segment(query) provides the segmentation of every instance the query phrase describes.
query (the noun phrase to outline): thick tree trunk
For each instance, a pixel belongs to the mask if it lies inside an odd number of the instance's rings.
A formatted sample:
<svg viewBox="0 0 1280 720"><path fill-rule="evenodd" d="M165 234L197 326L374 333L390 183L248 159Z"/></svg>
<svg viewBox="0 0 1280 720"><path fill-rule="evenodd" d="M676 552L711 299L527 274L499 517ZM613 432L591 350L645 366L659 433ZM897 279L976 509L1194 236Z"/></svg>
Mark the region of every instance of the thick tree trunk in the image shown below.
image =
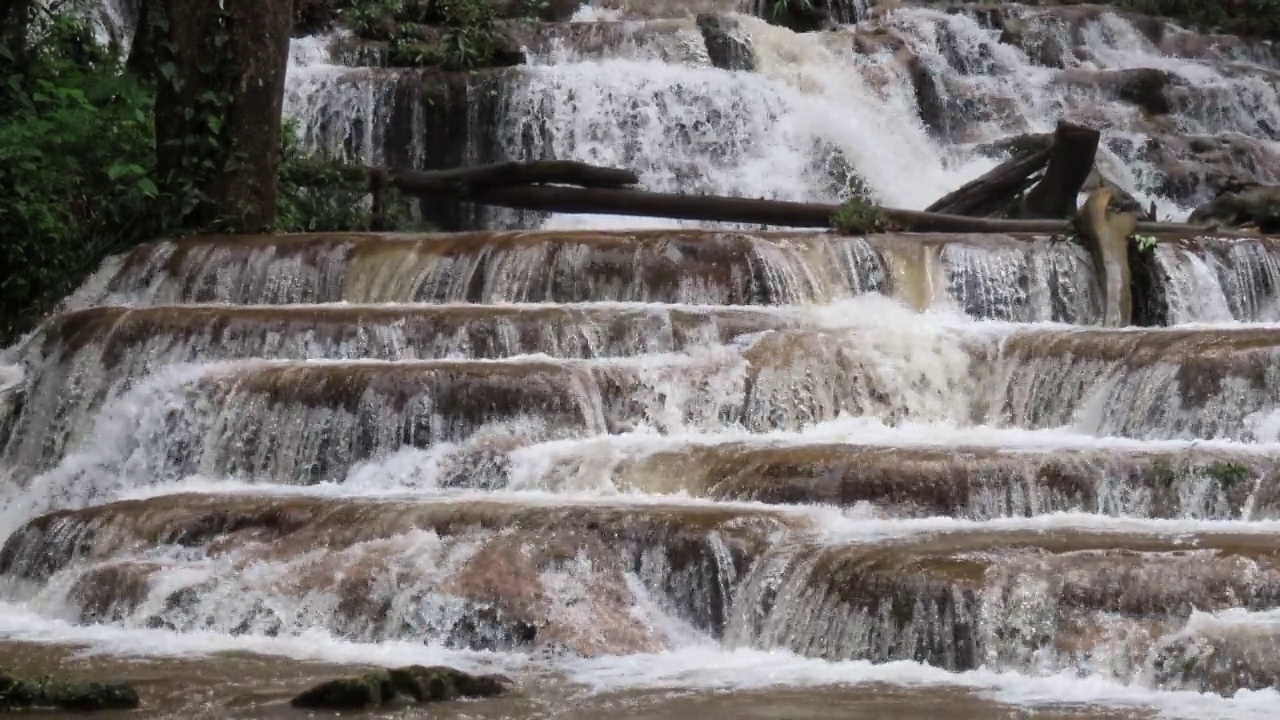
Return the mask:
<svg viewBox="0 0 1280 720"><path fill-rule="evenodd" d="M26 53L27 41L34 6L32 0L6 0L0 3L0 45L4 46L14 58L12 62L19 67ZM11 62L0 56L0 68Z"/></svg>
<svg viewBox="0 0 1280 720"><path fill-rule="evenodd" d="M293 5L291 0L152 0L160 9L152 38L157 81L156 122L158 167L171 195L197 199L181 211L181 223L191 227L217 226L238 231L258 231L271 227L275 217L283 92Z"/></svg>
<svg viewBox="0 0 1280 720"><path fill-rule="evenodd" d="M154 82L156 78L156 55L157 47L155 37L164 16L160 0L138 0L138 16L132 45L126 61L126 69L136 77Z"/></svg>
<svg viewBox="0 0 1280 720"><path fill-rule="evenodd" d="M1076 212L1078 195L1093 169L1100 133L1094 129L1062 121L1057 126L1047 168L1043 179L1027 193L1023 206L1023 216L1031 218L1070 218Z"/></svg>

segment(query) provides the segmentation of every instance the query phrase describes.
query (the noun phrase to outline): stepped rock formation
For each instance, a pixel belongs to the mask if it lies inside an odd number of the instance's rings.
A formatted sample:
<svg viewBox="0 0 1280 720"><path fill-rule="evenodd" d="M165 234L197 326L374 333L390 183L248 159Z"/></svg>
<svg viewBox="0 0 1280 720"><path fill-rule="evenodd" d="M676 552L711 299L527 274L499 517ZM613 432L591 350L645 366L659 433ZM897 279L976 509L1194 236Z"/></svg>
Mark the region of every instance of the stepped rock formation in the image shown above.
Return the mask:
<svg viewBox="0 0 1280 720"><path fill-rule="evenodd" d="M109 259L34 334L0 356L0 556L0 649L24 678L75 665L70 646L137 685L144 717L228 717L277 712L327 678L371 706L393 697L449 699L445 679L506 675L516 690L502 697L430 706L440 718L818 716L837 707L865 717L1268 718L1280 713L1274 646L1280 572L1280 248L1272 236L1166 235L1148 249L1118 232L1104 258L1132 268L1125 304L1086 245L1062 235L877 234L849 238L834 233L509 212L432 200L418 211L449 232L164 238ZM1097 6L816 2L801 22L827 29L796 34L764 2L600 0L583 8L547 4L548 22L514 28L528 63L467 73L397 67L387 46L331 30L294 39L285 104L313 149L371 163L427 169L507 159L563 159L636 169L646 190L835 202L856 182L886 204L921 209L1067 119L1101 129L1095 199L1112 192L1178 220L1236 182L1278 183L1276 59L1270 44L1197 32ZM428 687L393 684L406 665Z"/></svg>

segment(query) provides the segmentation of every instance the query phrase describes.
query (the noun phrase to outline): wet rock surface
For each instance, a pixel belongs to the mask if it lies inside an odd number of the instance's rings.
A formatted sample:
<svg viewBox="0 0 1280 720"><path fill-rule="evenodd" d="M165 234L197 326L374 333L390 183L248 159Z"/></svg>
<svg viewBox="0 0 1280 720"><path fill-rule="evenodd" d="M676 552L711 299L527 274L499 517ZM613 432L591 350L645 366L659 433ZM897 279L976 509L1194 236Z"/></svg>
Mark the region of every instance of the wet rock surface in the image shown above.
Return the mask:
<svg viewBox="0 0 1280 720"><path fill-rule="evenodd" d="M736 19L722 15L702 14L697 17L697 24L704 37L708 54L714 66L726 70L750 71L755 69L755 58L748 39L744 35L740 25Z"/></svg>
<svg viewBox="0 0 1280 720"><path fill-rule="evenodd" d="M1156 681L1162 688L1183 689L1231 696L1242 690L1256 691L1280 688L1276 652L1280 635L1268 618L1206 619L1196 627L1176 634L1167 639L1157 648L1152 664Z"/></svg>
<svg viewBox="0 0 1280 720"><path fill-rule="evenodd" d="M628 579L632 573L677 615L710 633L719 633L728 615L734 583L788 520L772 513L706 509L588 506L535 507L489 502L383 504L169 496L153 501L102 506L71 515L47 516L10 537L0 555L0 573L33 579L64 571L79 576L73 600L82 603L81 614L121 613L146 626L181 630L216 629L233 634L293 634L319 619L307 609L305 598L325 598L326 626L341 636L368 641L432 638L452 647L499 650L559 647L582 656L661 649L668 641L665 634L630 613L638 589ZM182 561L146 566L97 562L122 553L160 553L174 544L229 565L212 580L175 589L161 580L191 565ZM140 602L137 578L149 578L151 589ZM310 555L317 542L330 549L323 558ZM255 595L262 604L245 606L241 601ZM240 576L242 569L257 567L251 578ZM432 536L429 548L413 544ZM348 567L334 576L335 563ZM576 609L565 616L564 602Z"/></svg>
<svg viewBox="0 0 1280 720"><path fill-rule="evenodd" d="M1226 227L1255 227L1266 233L1280 232L1280 187L1254 184L1236 183L1224 187L1214 200L1196 209L1189 218L1194 222L1218 223Z"/></svg>

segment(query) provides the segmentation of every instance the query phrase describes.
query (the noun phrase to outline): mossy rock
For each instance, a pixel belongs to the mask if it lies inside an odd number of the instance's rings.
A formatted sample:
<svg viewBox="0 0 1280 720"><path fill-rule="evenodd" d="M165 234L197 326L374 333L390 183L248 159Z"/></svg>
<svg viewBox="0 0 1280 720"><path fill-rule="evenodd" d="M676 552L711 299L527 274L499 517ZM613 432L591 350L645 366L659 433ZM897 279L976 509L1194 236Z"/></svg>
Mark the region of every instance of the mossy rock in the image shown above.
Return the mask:
<svg viewBox="0 0 1280 720"><path fill-rule="evenodd" d="M315 686L293 698L291 705L297 708L327 710L357 710L375 708L394 699L395 693L389 672L379 671L356 676L346 677L327 681Z"/></svg>
<svg viewBox="0 0 1280 720"><path fill-rule="evenodd" d="M7 711L40 708L52 708L78 712L136 709L140 704L139 696L131 686L123 683L81 683L53 681L48 679L37 682L17 679L10 676L0 675L0 711Z"/></svg>
<svg viewBox="0 0 1280 720"><path fill-rule="evenodd" d="M396 692L412 698L417 702L441 702L464 698L483 698L504 695L510 681L498 675L473 675L443 666L426 667L416 665L400 668L390 671L391 682Z"/></svg>
<svg viewBox="0 0 1280 720"><path fill-rule="evenodd" d="M440 666L428 667L415 665L326 681L296 696L290 703L296 708L319 710L363 710L375 708L392 702L401 696L417 703L444 702L466 698L482 698L499 696L506 693L511 680L497 675L472 675L452 668Z"/></svg>

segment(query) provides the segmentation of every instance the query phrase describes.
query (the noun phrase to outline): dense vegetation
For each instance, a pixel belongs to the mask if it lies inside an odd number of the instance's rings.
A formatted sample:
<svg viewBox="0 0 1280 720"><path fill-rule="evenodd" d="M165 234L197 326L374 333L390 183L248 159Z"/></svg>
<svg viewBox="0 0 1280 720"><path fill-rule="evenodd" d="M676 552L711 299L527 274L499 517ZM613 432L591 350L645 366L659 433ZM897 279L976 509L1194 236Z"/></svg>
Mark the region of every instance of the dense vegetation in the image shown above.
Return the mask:
<svg viewBox="0 0 1280 720"><path fill-rule="evenodd" d="M317 0L312 0L306 22L321 29L337 20L361 39L386 43L386 63L393 66L438 67L448 70L461 70L516 65L524 60L518 44L510 35L511 22L535 20L563 20L579 3L575 0L515 0L504 2L485 0L333 0L321 8L316 7Z"/></svg>
<svg viewBox="0 0 1280 720"><path fill-rule="evenodd" d="M1131 11L1152 15L1164 16L1202 30L1280 40L1280 0L1114 0L1113 4Z"/></svg>
<svg viewBox="0 0 1280 720"><path fill-rule="evenodd" d="M0 256L0 345L29 329L64 296L73 290L106 256L147 240L206 229L189 225L183 213L196 199L194 186L159 177L156 159L153 86L131 74L117 55L98 44L81 14L65 6L59 13L34 12L25 40L0 43L0 210L0 228L4 228ZM287 126L283 139L277 219L273 229L283 232L364 229L371 223L364 188L341 181L337 172L316 182L316 163L298 147L293 129ZM299 167L305 164L307 183L299 183ZM216 124L219 118L209 114L208 124Z"/></svg>

